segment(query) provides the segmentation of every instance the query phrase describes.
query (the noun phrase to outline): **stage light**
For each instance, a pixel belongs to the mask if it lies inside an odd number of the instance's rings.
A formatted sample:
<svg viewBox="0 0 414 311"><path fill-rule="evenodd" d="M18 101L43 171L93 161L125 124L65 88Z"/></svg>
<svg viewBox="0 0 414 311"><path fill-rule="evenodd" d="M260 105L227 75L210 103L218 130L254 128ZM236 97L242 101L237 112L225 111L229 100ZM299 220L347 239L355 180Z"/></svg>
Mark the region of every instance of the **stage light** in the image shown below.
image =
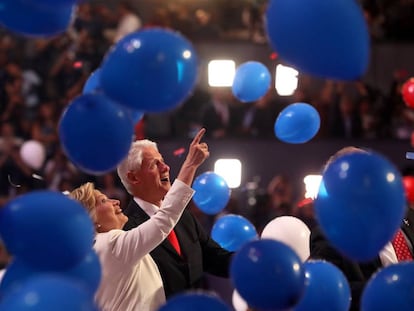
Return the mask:
<svg viewBox="0 0 414 311"><path fill-rule="evenodd" d="M305 185L305 198L309 198L314 199L316 198L318 193L320 184L322 179L322 175L306 175L303 180Z"/></svg>
<svg viewBox="0 0 414 311"><path fill-rule="evenodd" d="M275 88L279 96L289 96L293 94L297 88L298 84L298 76L299 72L293 68L279 64L277 64L275 72Z"/></svg>
<svg viewBox="0 0 414 311"><path fill-rule="evenodd" d="M208 63L208 83L210 87L231 87L233 83L234 78L236 69L236 63L232 60L213 60Z"/></svg>
<svg viewBox="0 0 414 311"><path fill-rule="evenodd" d="M241 182L241 175L242 165L240 160L236 159L219 159L215 162L214 167L214 172L224 178L229 188L237 188L240 186Z"/></svg>

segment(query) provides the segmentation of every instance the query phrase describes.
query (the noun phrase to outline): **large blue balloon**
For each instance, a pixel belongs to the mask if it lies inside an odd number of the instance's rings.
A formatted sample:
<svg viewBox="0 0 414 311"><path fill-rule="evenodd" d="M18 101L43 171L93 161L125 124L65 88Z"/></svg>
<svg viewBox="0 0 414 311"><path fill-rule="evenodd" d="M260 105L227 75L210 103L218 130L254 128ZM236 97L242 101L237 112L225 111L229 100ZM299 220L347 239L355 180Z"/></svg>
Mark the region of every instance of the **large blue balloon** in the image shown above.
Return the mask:
<svg viewBox="0 0 414 311"><path fill-rule="evenodd" d="M311 140L317 133L320 127L320 117L318 111L312 106L306 103L294 103L289 105L280 112L275 122L274 129L276 137L285 143L298 144L305 143Z"/></svg>
<svg viewBox="0 0 414 311"><path fill-rule="evenodd" d="M115 169L117 165L127 154L133 138L133 124L129 114L126 109L115 103L102 94L96 93L81 95L73 100L62 115L59 126L59 134L63 149L70 160L82 170L88 173L98 175L106 173Z"/></svg>
<svg viewBox="0 0 414 311"><path fill-rule="evenodd" d="M52 8L64 6L73 5L77 3L78 2L82 2L79 0L25 0L25 1L34 5L46 7L50 7Z"/></svg>
<svg viewBox="0 0 414 311"><path fill-rule="evenodd" d="M35 37L48 37L60 34L66 31L72 21L75 9L75 6L69 4L64 6L47 6L37 5L34 0L33 1L17 0L0 0L0 23L10 30L23 35Z"/></svg>
<svg viewBox="0 0 414 311"><path fill-rule="evenodd" d="M262 310L283 310L291 308L298 303L304 292L305 288L305 278L304 271L301 260L297 254L287 245L279 241L268 239L262 239L248 242L235 254L230 267L230 275L234 285L240 295L252 308Z"/></svg>
<svg viewBox="0 0 414 311"><path fill-rule="evenodd" d="M8 264L0 283L0 301L8 292L13 291L17 289L22 286L25 281L29 278L39 273L38 270L29 265L17 257L16 257Z"/></svg>
<svg viewBox="0 0 414 311"><path fill-rule="evenodd" d="M197 176L193 183L192 187L196 191L193 197L194 202L199 209L205 213L213 215L218 213L224 209L229 201L231 192L224 178L217 174L213 172L206 172L198 176Z"/></svg>
<svg viewBox="0 0 414 311"><path fill-rule="evenodd" d="M258 235L256 229L252 223L248 220L242 216L238 215L228 214L217 219L212 228L211 235L213 239L222 247L227 250L232 251L236 251L240 249L246 242L257 239Z"/></svg>
<svg viewBox="0 0 414 311"><path fill-rule="evenodd" d="M197 79L198 63L196 53L191 43L177 32L165 29L152 28L129 34L119 41L107 54L101 66L101 84L104 91L107 95L120 103L133 109L145 112L156 112L173 109L191 95Z"/></svg>
<svg viewBox="0 0 414 311"><path fill-rule="evenodd" d="M363 11L357 1L341 0L332 1L320 0L271 0L266 11L266 29L271 45L284 60L300 70L310 74L328 78L352 80L359 78L366 72L369 63L370 49L370 37Z"/></svg>
<svg viewBox="0 0 414 311"><path fill-rule="evenodd" d="M100 84L100 73L101 69L99 68L90 74L90 75L85 83L85 84L82 91L83 94L91 93L99 91L101 87Z"/></svg>
<svg viewBox="0 0 414 311"><path fill-rule="evenodd" d="M3 298L0 303L0 310L15 311L42 311L49 310L72 311L76 310L89 311L96 311L98 310L94 303L92 298L82 285L71 279L57 275L47 274L43 274L31 278L24 282L21 287L8 293Z"/></svg>
<svg viewBox="0 0 414 311"><path fill-rule="evenodd" d="M0 283L0 299L6 292L17 289L30 278L37 275L47 273L59 274L59 275L71 278L78 282L82 283L93 297L99 286L101 278L101 265L98 257L95 251L92 248L91 251L78 263L74 266L69 268L43 267L33 267L18 257L14 257L12 261L8 266Z"/></svg>
<svg viewBox="0 0 414 311"><path fill-rule="evenodd" d="M331 162L324 171L318 195L314 202L315 214L322 229L327 237L338 250L348 257L360 261L365 261L375 258L387 242L391 240L402 221L406 209L404 188L401 175L398 169L384 157L374 152L356 152L340 156Z"/></svg>
<svg viewBox="0 0 414 311"><path fill-rule="evenodd" d="M343 273L334 265L328 262L320 260L304 262L303 266L305 271L306 283L305 294L297 305L292 309L295 311L348 311L350 306L351 298L351 292L349 284Z"/></svg>
<svg viewBox="0 0 414 311"><path fill-rule="evenodd" d="M75 266L61 272L63 274L68 277L72 278L82 283L85 287L93 296L97 290L101 282L102 270L101 264L99 258L94 249L91 249L83 259L77 264Z"/></svg>
<svg viewBox="0 0 414 311"><path fill-rule="evenodd" d="M100 81L101 77L101 69L99 68L90 74L90 75L85 83L85 84L82 91L83 94L99 92L102 92L101 83ZM142 119L143 115L144 114L140 111L133 109L129 108L125 108L127 112L135 125L137 123Z"/></svg>
<svg viewBox="0 0 414 311"><path fill-rule="evenodd" d="M244 63L237 68L233 82L232 87L232 92L234 96L243 102L250 102L255 101L259 99L264 96L269 89L271 80L270 72L266 66L259 62L254 61L250 61Z"/></svg>
<svg viewBox="0 0 414 311"><path fill-rule="evenodd" d="M231 311L230 307L229 307L220 299L216 296L207 293L199 292L187 292L189 293L180 294L173 297L167 301L164 305L159 308L159 311L191 311L195 310L200 311Z"/></svg>
<svg viewBox="0 0 414 311"><path fill-rule="evenodd" d="M390 310L407 311L413 310L414 302L414 263L410 262L405 262L385 267L371 277L363 292L361 299L361 310L366 311L386 311Z"/></svg>
<svg viewBox="0 0 414 311"><path fill-rule="evenodd" d="M143 117L144 115L141 111L133 110L135 109L130 109L126 108L126 109L128 112L132 121L133 121L133 124L137 124Z"/></svg>
<svg viewBox="0 0 414 311"><path fill-rule="evenodd" d="M62 269L72 267L81 261L91 249L94 236L94 226L85 209L77 202L59 192L45 191L36 191L18 197L12 200L0 210L0 234L9 252L34 267L53 269Z"/></svg>

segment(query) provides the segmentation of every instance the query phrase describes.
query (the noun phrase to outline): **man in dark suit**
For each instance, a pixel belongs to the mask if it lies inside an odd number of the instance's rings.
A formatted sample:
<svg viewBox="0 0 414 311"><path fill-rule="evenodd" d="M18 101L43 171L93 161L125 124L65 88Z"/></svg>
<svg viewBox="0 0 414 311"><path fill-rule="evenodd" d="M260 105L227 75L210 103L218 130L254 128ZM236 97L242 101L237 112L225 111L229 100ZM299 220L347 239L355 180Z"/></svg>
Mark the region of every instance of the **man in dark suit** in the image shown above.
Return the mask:
<svg viewBox="0 0 414 311"><path fill-rule="evenodd" d="M396 256L392 254L393 250L391 243L374 259L372 261L364 262L357 262L342 255L325 237L320 227L317 226L311 230L310 243L310 259L322 259L330 262L337 266L345 275L350 285L352 298L350 311L355 311L360 310L360 300L364 287L374 273L378 271L383 267L392 264L398 263ZM407 241L412 256L414 256L413 250L414 240L414 210L409 207L407 214L402 223L401 228Z"/></svg>
<svg viewBox="0 0 414 311"><path fill-rule="evenodd" d="M232 253L222 248L207 234L194 216L189 211L185 211L174 229L176 235L178 239L180 250L176 250L168 239L165 240L150 253L158 267L163 281L166 298L187 290L201 287L204 272L223 277L228 277ZM129 219L124 229L128 230L137 226L146 221L161 205L162 200L171 186L169 173L170 169L159 152L156 143L148 140L140 140L133 143L127 157L118 167L118 174L126 190L134 197L124 211ZM205 149L208 153L208 144L199 142L197 147ZM200 138L204 134L205 128L199 132ZM193 164L184 162L182 166L190 166Z"/></svg>

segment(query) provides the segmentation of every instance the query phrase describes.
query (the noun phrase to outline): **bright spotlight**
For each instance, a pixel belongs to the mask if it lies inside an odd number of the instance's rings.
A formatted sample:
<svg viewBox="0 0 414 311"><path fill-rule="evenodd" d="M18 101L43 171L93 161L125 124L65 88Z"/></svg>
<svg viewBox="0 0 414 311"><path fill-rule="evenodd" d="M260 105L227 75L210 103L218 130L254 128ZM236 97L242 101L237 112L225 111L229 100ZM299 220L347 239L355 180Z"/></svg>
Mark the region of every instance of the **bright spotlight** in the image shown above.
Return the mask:
<svg viewBox="0 0 414 311"><path fill-rule="evenodd" d="M314 199L317 197L319 191L319 187L322 179L322 175L306 175L303 180L305 185L305 189L306 193L305 194L305 198L309 198Z"/></svg>
<svg viewBox="0 0 414 311"><path fill-rule="evenodd" d="M237 159L219 159L215 162L214 167L214 172L224 178L224 179L229 187L230 188L237 188L240 186L241 182L241 170L242 168L241 161Z"/></svg>
<svg viewBox="0 0 414 311"><path fill-rule="evenodd" d="M290 67L278 64L275 71L275 88L279 96L289 96L293 94L297 88L298 84L298 76L299 72L296 70Z"/></svg>
<svg viewBox="0 0 414 311"><path fill-rule="evenodd" d="M235 74L236 68L236 63L232 60L211 60L208 65L208 80L209 86L214 87L228 87L232 86Z"/></svg>

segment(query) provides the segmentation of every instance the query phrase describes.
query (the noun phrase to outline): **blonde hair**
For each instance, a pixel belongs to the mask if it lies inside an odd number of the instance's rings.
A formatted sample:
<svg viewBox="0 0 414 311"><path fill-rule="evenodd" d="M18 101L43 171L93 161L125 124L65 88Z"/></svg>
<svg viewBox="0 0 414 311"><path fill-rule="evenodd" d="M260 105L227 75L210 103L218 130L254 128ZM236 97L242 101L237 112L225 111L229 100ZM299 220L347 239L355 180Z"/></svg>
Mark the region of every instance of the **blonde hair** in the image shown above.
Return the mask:
<svg viewBox="0 0 414 311"><path fill-rule="evenodd" d="M69 193L69 197L70 197L80 202L82 205L87 211L94 223L96 222L96 201L95 194L97 190L95 188L94 184L90 182L87 182Z"/></svg>

